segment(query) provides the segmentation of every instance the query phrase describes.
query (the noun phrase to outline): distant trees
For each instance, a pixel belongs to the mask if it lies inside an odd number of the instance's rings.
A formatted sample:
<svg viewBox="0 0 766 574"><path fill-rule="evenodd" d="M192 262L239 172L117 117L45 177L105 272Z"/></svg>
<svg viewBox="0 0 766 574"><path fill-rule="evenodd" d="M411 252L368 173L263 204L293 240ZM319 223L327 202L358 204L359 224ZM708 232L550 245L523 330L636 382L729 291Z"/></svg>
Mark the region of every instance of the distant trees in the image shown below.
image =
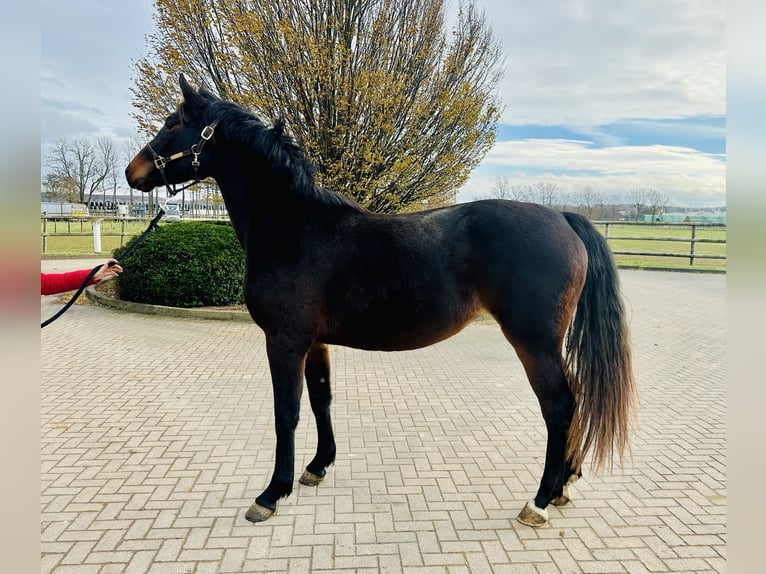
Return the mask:
<svg viewBox="0 0 766 574"><path fill-rule="evenodd" d="M495 178L494 182L489 195L484 197L537 203L548 206L552 206L560 204L563 197L560 187L556 183L541 182L520 185L512 184L510 180L507 176L500 176Z"/></svg>
<svg viewBox="0 0 766 574"><path fill-rule="evenodd" d="M650 215L652 220L663 215L665 213L670 198L667 194L651 188L634 187L629 190L630 205L633 209L636 222L641 219L642 215Z"/></svg>
<svg viewBox="0 0 766 574"><path fill-rule="evenodd" d="M604 198L602 193L595 191L589 185L583 189L571 195L572 200L572 204L580 208L580 212L588 218L593 219L599 205L603 206L604 202Z"/></svg>
<svg viewBox="0 0 766 574"><path fill-rule="evenodd" d="M534 184L512 184L507 176L500 176L495 179L489 195L483 197L487 198L508 199L533 203L537 203L551 207L562 203L563 196L560 188L556 183L538 182Z"/></svg>
<svg viewBox="0 0 766 574"><path fill-rule="evenodd" d="M61 173L47 173L44 179L43 185L50 200L62 203L75 202L79 201L79 196L76 183L71 176Z"/></svg>
<svg viewBox="0 0 766 574"><path fill-rule="evenodd" d="M496 176L489 193L479 199L496 198L535 203L562 210L576 211L592 219L603 219L607 220L623 218L628 216L637 221L647 214L653 219L660 217L666 212L670 197L667 193L648 188L632 188L623 196L614 194L606 195L587 186L580 190L569 192L563 191L558 184L542 181L532 184L514 184L509 176Z"/></svg>
<svg viewBox="0 0 766 574"><path fill-rule="evenodd" d="M46 158L46 163L49 170L43 181L43 185L47 193L61 201L74 201L89 204L94 193L108 183L113 183L116 187L117 156L113 140L106 137L100 137L95 140L83 139L66 140L60 139L55 142Z"/></svg>
<svg viewBox="0 0 766 574"><path fill-rule="evenodd" d="M190 3L154 0L156 31L149 36L151 55L136 62L134 101L140 126L152 131L177 104L177 75L183 71L189 78L249 107L265 119L285 118L289 129L316 165L320 184L348 195L376 212L397 212L452 197L494 143L496 125L502 111L498 88L502 75L502 48L485 16L470 0L461 5L454 29L446 29L445 0L196 0Z"/></svg>
<svg viewBox="0 0 766 574"><path fill-rule="evenodd" d="M527 193L526 186L513 185L507 176L498 176L495 179L488 198L515 200L516 201L527 201Z"/></svg>

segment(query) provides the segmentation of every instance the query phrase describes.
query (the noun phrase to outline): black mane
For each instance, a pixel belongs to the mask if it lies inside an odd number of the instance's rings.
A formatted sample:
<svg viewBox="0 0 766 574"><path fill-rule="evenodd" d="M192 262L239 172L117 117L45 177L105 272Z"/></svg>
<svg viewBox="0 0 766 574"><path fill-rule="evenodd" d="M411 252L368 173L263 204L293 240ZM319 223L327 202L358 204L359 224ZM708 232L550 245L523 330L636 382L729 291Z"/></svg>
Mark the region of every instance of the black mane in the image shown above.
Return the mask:
<svg viewBox="0 0 766 574"><path fill-rule="evenodd" d="M279 119L270 127L254 114L236 103L215 98L206 108L204 120L208 123L216 119L219 125L215 128L228 140L238 142L269 161L272 167L272 172L275 177L289 181L290 191L306 199L328 205L339 206L348 206L361 211L367 210L350 198L319 186L316 182L316 170L294 138L285 132L285 123L283 119Z"/></svg>

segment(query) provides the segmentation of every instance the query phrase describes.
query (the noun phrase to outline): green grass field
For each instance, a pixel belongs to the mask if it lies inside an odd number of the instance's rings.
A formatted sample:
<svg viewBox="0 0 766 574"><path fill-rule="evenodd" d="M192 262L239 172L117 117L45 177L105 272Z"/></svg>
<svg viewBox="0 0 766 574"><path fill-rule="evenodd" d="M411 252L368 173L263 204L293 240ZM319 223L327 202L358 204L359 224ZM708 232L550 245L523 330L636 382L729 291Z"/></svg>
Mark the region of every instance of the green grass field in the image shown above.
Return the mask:
<svg viewBox="0 0 766 574"><path fill-rule="evenodd" d="M62 256L81 256L94 254L93 225L90 220L68 221L50 221L40 224L40 237L41 255ZM102 220L101 225L101 254L108 254L121 245L121 241L127 242L135 235L142 233L150 221L136 220L131 220L123 222L116 220ZM70 233L79 235L55 236L50 236L46 238L45 250L43 252L43 236L44 226L48 234L57 233ZM125 236L121 239L120 235L123 231L123 224Z"/></svg>
<svg viewBox="0 0 766 574"><path fill-rule="evenodd" d="M609 244L613 251L689 254L690 246L688 241L666 241L663 239L691 239L691 228L666 225L653 225L649 226L609 223ZM48 221L46 227L48 233L77 233L77 235L47 237L45 253L43 253L43 225L41 221L41 255L56 256L81 256L94 254L92 221L85 220L72 222L60 221L56 222ZM692 267L688 258L680 257L644 256L615 254L615 259L620 267L641 268L650 267L674 269L696 269L714 271L726 271L726 260L696 258ZM121 233L125 225L123 241L127 242L132 236L143 233L149 221L133 220L123 222L116 220L104 220L101 224L101 253L107 255L121 245ZM697 239L726 240L726 228L699 226L696 231ZM726 243L696 243L695 253L699 255L726 255ZM602 222L596 226L601 233L605 233L605 226ZM632 239L615 239L619 237L629 237Z"/></svg>
<svg viewBox="0 0 766 574"><path fill-rule="evenodd" d="M623 251L658 254L690 254L691 227L675 225L637 225L609 223L609 244L612 250L618 252ZM616 254L615 258L619 266L640 268L649 267L680 269L702 269L712 271L726 271L726 259L715 259L695 258L693 267L687 257L671 257ZM722 226L708 227L699 225L696 229L696 239L725 241L722 243L696 243L694 251L696 255L709 255L726 256L726 228ZM605 224L597 224L599 231L605 234Z"/></svg>

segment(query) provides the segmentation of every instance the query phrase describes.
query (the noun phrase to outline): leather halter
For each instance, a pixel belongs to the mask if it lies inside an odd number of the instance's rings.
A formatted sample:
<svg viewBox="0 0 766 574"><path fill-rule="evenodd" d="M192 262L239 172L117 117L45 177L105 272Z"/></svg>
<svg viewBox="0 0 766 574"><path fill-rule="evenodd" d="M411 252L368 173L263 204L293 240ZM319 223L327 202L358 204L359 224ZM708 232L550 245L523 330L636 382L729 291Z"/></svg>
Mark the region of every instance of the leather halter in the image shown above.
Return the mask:
<svg viewBox="0 0 766 574"><path fill-rule="evenodd" d="M171 155L166 158L160 155L152 148L150 144L146 144L146 148L149 150L153 157L155 166L160 173L168 193L172 196L183 190L188 188L201 181L198 176L198 170L200 163L198 158L202 152L205 145L213 136L218 120L214 120L202 130L199 142L193 145L188 149ZM193 156L192 163L194 170L194 180L186 185L179 188L168 183L165 173L165 168L167 164L175 160L181 159L188 156Z"/></svg>

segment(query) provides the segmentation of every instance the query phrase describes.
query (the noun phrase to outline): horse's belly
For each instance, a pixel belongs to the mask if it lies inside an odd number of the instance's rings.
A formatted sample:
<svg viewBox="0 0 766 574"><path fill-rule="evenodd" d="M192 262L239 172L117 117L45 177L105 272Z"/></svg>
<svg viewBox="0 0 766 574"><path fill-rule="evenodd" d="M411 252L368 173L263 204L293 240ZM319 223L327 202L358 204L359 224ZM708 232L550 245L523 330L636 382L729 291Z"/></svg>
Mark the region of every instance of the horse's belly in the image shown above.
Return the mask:
<svg viewBox="0 0 766 574"><path fill-rule="evenodd" d="M478 315L480 309L478 305L464 301L457 305L449 307L437 306L427 309L404 306L384 306L379 309L372 308L358 313L344 313L330 323L329 327L320 338L322 342L367 350L395 351L416 349L428 346L448 338L460 331L465 325Z"/></svg>

